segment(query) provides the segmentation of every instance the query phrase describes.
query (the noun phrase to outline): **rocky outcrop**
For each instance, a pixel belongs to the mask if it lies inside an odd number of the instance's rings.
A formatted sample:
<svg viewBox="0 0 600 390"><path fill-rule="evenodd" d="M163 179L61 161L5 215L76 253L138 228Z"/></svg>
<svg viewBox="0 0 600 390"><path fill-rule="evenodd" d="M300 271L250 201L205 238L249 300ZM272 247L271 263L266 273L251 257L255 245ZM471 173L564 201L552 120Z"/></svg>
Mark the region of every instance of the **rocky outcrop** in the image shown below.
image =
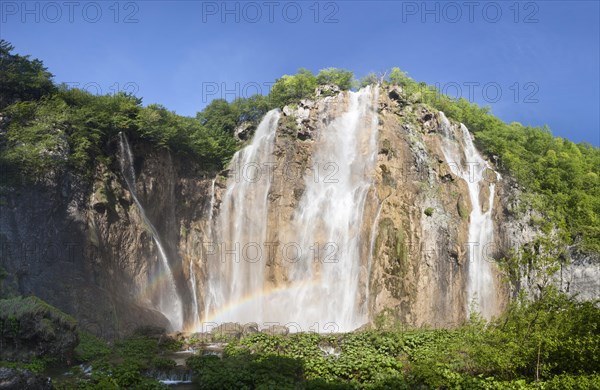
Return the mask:
<svg viewBox="0 0 600 390"><path fill-rule="evenodd" d="M525 291L528 295L533 297L539 294L540 288L550 283L557 287L562 291L581 300L592 300L600 298L600 255L596 253L584 253L577 251L572 247L565 247L564 251L559 268L542 266L537 268L529 264L525 264L510 285L506 283L506 288L510 290L512 296L516 296L519 291ZM508 257L518 255L520 250L533 250L532 245L538 237L555 237L559 232L555 230L545 234L533 220L544 218L538 212L520 201L523 190L512 178L506 177L502 182L500 193L502 201L496 204L496 210L498 230L498 236L494 246L497 258ZM557 242L561 241L556 237Z"/></svg>
<svg viewBox="0 0 600 390"><path fill-rule="evenodd" d="M11 368L0 368L0 390L51 390L54 388L51 383L49 378L48 378L25 369Z"/></svg>
<svg viewBox="0 0 600 390"><path fill-rule="evenodd" d="M79 342L76 320L35 297L0 300L0 360L17 361L30 361L35 358L50 357L59 361L71 361L74 349Z"/></svg>

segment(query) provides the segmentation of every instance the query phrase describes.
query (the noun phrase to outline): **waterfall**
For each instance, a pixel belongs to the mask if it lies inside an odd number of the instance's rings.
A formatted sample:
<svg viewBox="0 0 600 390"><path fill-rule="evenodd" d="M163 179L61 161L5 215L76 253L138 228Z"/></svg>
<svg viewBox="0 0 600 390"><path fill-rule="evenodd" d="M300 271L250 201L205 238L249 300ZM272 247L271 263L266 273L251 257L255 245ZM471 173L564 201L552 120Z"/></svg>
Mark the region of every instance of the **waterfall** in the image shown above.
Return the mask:
<svg viewBox="0 0 600 390"><path fill-rule="evenodd" d="M126 136L122 132L118 134L120 138L119 145L119 160L122 174L125 180L128 189L138 209L143 221L150 233L159 253L161 271L149 274L151 280L157 282L156 309L165 315L170 322L171 326L174 330L182 329L183 323L183 313L181 300L177 293L175 280L171 270L169 261L157 231L153 224L149 220L144 209L137 196L135 189L136 179L132 153Z"/></svg>
<svg viewBox="0 0 600 390"><path fill-rule="evenodd" d="M206 256L209 263L207 287L204 308L204 318L207 322L212 313L241 300L248 295L262 290L266 257L260 253L256 261L241 258L241 250L260 249L266 241L267 233L268 192L271 184L270 177L263 172L264 164L270 162L274 145L275 135L280 115L279 110L273 110L267 113L259 125L250 144L235 154L230 165L235 174L230 179L221 203L221 210L218 223L219 235L213 244L210 252L217 252L216 256ZM262 301L245 313L242 308L230 313L228 319L239 321L245 318L254 321L261 317ZM256 259L255 255L248 258Z"/></svg>
<svg viewBox="0 0 600 390"><path fill-rule="evenodd" d="M197 286L197 276L193 266L194 261L192 258L190 261L190 283L192 288L193 300L193 313L194 319L191 327L196 327L200 319ZM212 180L210 194L210 199L208 209L208 216L206 224L206 230L205 237L208 241L212 240L212 231L214 211L215 197L215 190L216 178Z"/></svg>
<svg viewBox="0 0 600 390"><path fill-rule="evenodd" d="M216 245L221 245L218 256L209 257L207 288L205 296L204 321L294 324L296 330L323 330L351 331L368 321L365 306L359 304L367 292L361 290L361 269L370 263L369 254L370 236L362 230L365 201L370 188L377 156L377 114L378 88L367 87L359 91L344 93L333 99L347 99L347 109L316 129L312 159L321 175L306 175L304 179L305 189L285 232L278 232L278 259L286 272L285 281L277 283L267 278L266 250L264 246L271 232L268 220L270 180L264 168L274 160L273 151L280 112L270 111L260 123L250 144L234 155L231 166L235 173L230 175L214 230Z"/></svg>
<svg viewBox="0 0 600 390"><path fill-rule="evenodd" d="M463 179L467 184L472 208L469 219L468 234L468 243L469 260L467 294L467 313L469 313L471 304L475 304L476 308L485 318L489 319L495 314L497 305L491 260L486 253L486 248L493 243L494 235L492 213L495 191L495 182L499 176L482 157L474 146L472 136L466 127L460 123L460 134L453 134L451 125L444 113L439 112L441 124L444 135L442 147L445 158L452 172ZM487 185L489 189L487 211L483 212L480 196L481 189ZM462 140L462 156L459 151L458 140ZM490 180L487 174L493 172L495 180Z"/></svg>
<svg viewBox="0 0 600 390"><path fill-rule="evenodd" d="M216 178L212 180L211 186L211 190L210 194L211 194L209 205L209 211L208 209L209 214L207 224L207 237L212 240L212 234L213 224L214 212L215 196L215 192Z"/></svg>
<svg viewBox="0 0 600 390"><path fill-rule="evenodd" d="M197 289L196 274L193 265L195 260L191 259L189 261L189 279L191 287L192 294L193 314L193 319L192 326L195 326L199 320L199 312L197 296Z"/></svg>
<svg viewBox="0 0 600 390"><path fill-rule="evenodd" d="M316 180L312 177L306 177L305 190L294 218L299 233L296 239L303 251L303 258L292 267L292 280L297 281L313 281L315 285L301 290L293 300L296 312L300 312L312 323L332 322L342 331L351 331L367 321L366 313L357 305L361 298L359 289L360 279L361 257L369 253L361 250L369 245L368 238L361 235L365 201L371 184L377 153L377 115L375 109L378 97L377 92L368 87L356 93L350 93L347 111L335 118L319 133L313 153L313 160L317 162L317 169L324 168L330 163L335 168L333 177ZM315 256L316 249L320 252Z"/></svg>

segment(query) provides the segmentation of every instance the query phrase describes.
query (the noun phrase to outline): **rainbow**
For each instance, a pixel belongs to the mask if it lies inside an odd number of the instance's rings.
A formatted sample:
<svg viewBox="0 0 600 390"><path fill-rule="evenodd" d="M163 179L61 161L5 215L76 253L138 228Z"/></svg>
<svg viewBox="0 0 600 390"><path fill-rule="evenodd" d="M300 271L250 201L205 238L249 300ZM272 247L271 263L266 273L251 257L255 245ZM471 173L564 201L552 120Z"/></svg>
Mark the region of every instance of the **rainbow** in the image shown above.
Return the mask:
<svg viewBox="0 0 600 390"><path fill-rule="evenodd" d="M209 323L213 324L219 321L218 319L234 312L245 305L262 300L266 300L277 295L293 290L298 290L311 287L317 285L317 280L308 280L306 281L297 282L291 285L275 287L267 287L250 293L236 300L229 303L217 310L210 313L204 317L201 323L195 325L193 332L198 332L203 331L203 324Z"/></svg>

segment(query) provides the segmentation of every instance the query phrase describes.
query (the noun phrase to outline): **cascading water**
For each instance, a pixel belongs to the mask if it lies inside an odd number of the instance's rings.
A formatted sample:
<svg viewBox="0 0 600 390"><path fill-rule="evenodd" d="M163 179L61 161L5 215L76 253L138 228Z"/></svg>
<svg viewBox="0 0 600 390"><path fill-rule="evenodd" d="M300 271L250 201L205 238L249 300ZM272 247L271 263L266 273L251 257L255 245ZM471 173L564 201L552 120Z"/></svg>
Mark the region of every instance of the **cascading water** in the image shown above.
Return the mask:
<svg viewBox="0 0 600 390"><path fill-rule="evenodd" d="M190 259L189 274L190 284L192 288L193 319L192 328L196 328L200 320L198 298L197 281L197 275L194 268L195 263L194 259ZM213 219L214 214L215 194L215 190L216 178L211 182L210 200L208 208L208 216L206 224L206 236L209 241L213 239L212 235Z"/></svg>
<svg viewBox="0 0 600 390"><path fill-rule="evenodd" d="M183 313L181 300L177 293L175 281L171 270L169 261L157 231L153 224L149 220L143 207L138 198L135 190L136 178L133 163L133 156L127 138L123 133L119 133L119 146L120 152L119 160L122 174L131 195L138 208L141 217L150 233L157 248L160 260L159 270L150 275L150 280L157 284L157 294L154 298L157 302L153 302L158 310L165 315L170 322L172 329L177 330L182 329L183 323Z"/></svg>
<svg viewBox="0 0 600 390"><path fill-rule="evenodd" d="M189 269L189 279L191 287L193 308L192 313L193 313L192 326L195 326L199 320L199 312L197 296L197 287L196 274L194 268L194 260L190 258Z"/></svg>
<svg viewBox="0 0 600 390"><path fill-rule="evenodd" d="M361 296L359 279L363 247L369 245L369 238L361 236L365 200L371 184L377 153L377 116L375 108L378 99L377 92L368 87L356 93L350 93L348 110L320 131L312 157L317 163L317 169L335 166L335 175L315 181L313 177L306 177L304 195L300 202L294 219L298 233L296 239L303 251L301 259L291 267L292 281L297 282L315 282L314 286L304 286L292 300L293 306L310 323L332 322L342 331L352 330L367 322L367 313L358 306ZM316 248L321 252L315 257Z"/></svg>
<svg viewBox="0 0 600 390"><path fill-rule="evenodd" d="M263 167L274 160L273 149L280 112L270 111L259 125L251 143L234 156L232 166L236 171L236 177L230 177L215 224L214 234L216 242L227 246L226 251L220 250L221 256L208 257L208 279L205 294L204 320L218 322L275 322L282 324L295 323L303 330L324 330L350 331L368 321L366 306L359 303L366 298L360 286L361 266L366 266L365 256L369 256L369 235L362 231L364 208L367 194L371 185L377 154L377 109L378 89L367 87L359 91L340 95L337 99L347 99L347 109L316 131L317 136L312 157L317 169L333 174L320 177L306 176L304 192L295 211L286 237L279 237L279 248L291 245L296 252L283 261L287 274L286 285L268 288L272 282L265 279L266 258L264 246L269 232L268 222L270 181L268 175L262 174L256 181L251 177L239 178L240 174L252 167ZM259 244L264 256L245 256L240 260L238 255L252 249Z"/></svg>
<svg viewBox="0 0 600 390"><path fill-rule="evenodd" d="M218 225L219 232L215 245L224 246L223 251L217 250L217 256L209 256L208 278L204 309L204 317L207 321L210 315L226 306L239 301L248 295L262 290L264 281L265 256L260 256L256 262L241 259L240 252L249 246L259 245L261 247L266 242L268 202L267 197L271 184L268 175L261 174L262 164L271 160L277 126L280 115L279 110L272 110L266 114L256 130L252 143L234 155L231 165L236 173L229 181L227 189L222 199ZM229 313L232 320L240 321L245 318L256 320L261 317L262 302L260 302L249 311L243 312L245 308ZM232 255L225 257L218 256L229 252ZM259 170L251 171L251 167Z"/></svg>
<svg viewBox="0 0 600 390"><path fill-rule="evenodd" d="M467 313L469 313L471 304L475 304L475 309L485 318L490 319L496 312L497 305L491 259L487 257L486 250L487 246L493 243L493 226L492 213L495 191L495 180L499 179L499 175L493 171L487 161L483 159L475 147L470 133L464 125L460 123L460 134L454 134L450 123L444 113L440 112L439 114L444 135L442 146L445 158L452 172L463 179L467 183L472 210L470 214L468 231L469 263L467 299ZM489 188L489 194L487 211L483 212L480 196L481 190L486 184ZM461 157L459 146L460 139L462 140L463 152ZM494 177L490 181L490 172Z"/></svg>

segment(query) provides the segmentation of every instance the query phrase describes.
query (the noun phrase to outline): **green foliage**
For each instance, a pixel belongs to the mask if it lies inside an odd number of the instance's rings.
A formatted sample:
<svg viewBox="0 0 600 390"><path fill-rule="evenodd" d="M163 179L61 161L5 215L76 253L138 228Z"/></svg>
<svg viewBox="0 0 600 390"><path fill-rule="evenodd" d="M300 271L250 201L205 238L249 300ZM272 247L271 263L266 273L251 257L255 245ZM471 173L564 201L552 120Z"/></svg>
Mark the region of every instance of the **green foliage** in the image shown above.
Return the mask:
<svg viewBox="0 0 600 390"><path fill-rule="evenodd" d="M34 296L24 298L20 297L0 300L0 359L15 360L26 362L31 362L37 359L45 359L46 363L53 361L69 361L74 349L79 341L77 333L77 323L73 318Z"/></svg>
<svg viewBox="0 0 600 390"><path fill-rule="evenodd" d="M309 70L302 68L294 75L285 75L278 79L272 87L269 96L269 102L272 107L282 107L288 104L297 102L300 100L314 97L315 90L318 84L317 79Z"/></svg>
<svg viewBox="0 0 600 390"><path fill-rule="evenodd" d="M276 81L269 94L269 107L282 107L289 104L296 103L302 99L309 99L314 98L315 92L318 85L336 85L342 90L348 90L352 88L354 84L353 73L344 69L330 68L322 69L316 77L308 70L302 68L294 75L285 75Z"/></svg>
<svg viewBox="0 0 600 390"><path fill-rule="evenodd" d="M35 358L28 362L12 361L0 361L0 367L12 368L25 369L31 371L35 373L42 373L49 367L47 366L55 361L47 358Z"/></svg>
<svg viewBox="0 0 600 390"><path fill-rule="evenodd" d="M76 320L72 317L59 310L33 295L28 297L17 297L9 299L0 300L0 319L11 318L18 320L22 318L34 318L40 316L48 316L48 318L59 321L69 327L76 327Z"/></svg>
<svg viewBox="0 0 600 390"><path fill-rule="evenodd" d="M530 302L522 298L512 303L505 315L488 324L475 314L465 326L450 330L436 330L418 329L406 331L396 327L334 335L322 335L309 333L274 336L258 333L231 342L226 346L223 358L212 356L195 356L188 359L187 364L193 370L199 387L204 389L271 388L294 389L405 389L411 388L452 389L584 389L600 387L600 376L597 371L600 366L600 309L595 302L578 302L548 287L538 299Z"/></svg>
<svg viewBox="0 0 600 390"><path fill-rule="evenodd" d="M491 324L475 321L463 328L451 331L448 338L440 340L425 350L419 350L411 360L411 383L434 388L450 383L461 388L482 388L478 378L484 378L488 381L529 382L552 380L557 375L586 375L596 373L600 357L600 310L591 303L579 303L551 289L547 289L544 295L534 302L528 302L522 299L512 304L506 314Z"/></svg>
<svg viewBox="0 0 600 390"><path fill-rule="evenodd" d="M322 85L334 85L338 86L342 90L348 90L352 88L353 84L353 72L341 69L335 68L328 68L320 70L316 78L317 84Z"/></svg>
<svg viewBox="0 0 600 390"><path fill-rule="evenodd" d="M89 362L93 360L100 359L106 357L112 351L106 342L87 332L80 332L80 341L79 345L75 349L75 355L78 361L83 362Z"/></svg>
<svg viewBox="0 0 600 390"><path fill-rule="evenodd" d="M172 369L176 367L176 363L174 360L167 358L159 356L152 358L150 365L151 367L157 370L168 370Z"/></svg>
<svg viewBox="0 0 600 390"><path fill-rule="evenodd" d="M221 129L230 134L233 134L234 130L238 123L239 117L239 113L234 105L230 105L225 99L215 99L200 113L197 116L201 124L210 129Z"/></svg>
<svg viewBox="0 0 600 390"><path fill-rule="evenodd" d="M138 120L139 135L142 139L150 141L156 145L166 147L179 154L187 155L203 163L213 165L217 168L221 167L233 154L237 148L237 142L225 131L218 128L217 124L212 121L209 126L204 126L200 120L192 118L179 116L159 105L154 104L149 106L141 111ZM212 114L219 115L213 109Z"/></svg>
<svg viewBox="0 0 600 390"><path fill-rule="evenodd" d="M81 333L81 343L76 350L78 361L87 363L93 368L90 376L85 375L81 372L74 371L73 376L67 377L62 376L54 379L55 385L59 389L166 389L166 386L148 376L149 372L153 370L169 370L176 366L174 361L165 356L173 347L173 343L160 343L156 339L140 336L133 336L119 341L111 346L91 334Z"/></svg>
<svg viewBox="0 0 600 390"><path fill-rule="evenodd" d="M358 83L360 88L362 88L371 85L375 85L379 83L379 78L375 73L371 72L365 76L360 79L359 83Z"/></svg>
<svg viewBox="0 0 600 390"><path fill-rule="evenodd" d="M3 173L1 180L5 184L16 184L41 178L48 173L70 169L84 178L90 178L98 162L109 163L114 153L111 143L121 131L133 139L151 143L158 147L165 147L176 153L183 154L212 169L221 169L237 149L238 144L231 135L236 124L243 120L256 121L268 110L267 98L257 96L247 99L238 99L232 104L217 100L198 115L200 120L176 115L159 105L141 106L141 99L125 93L99 96L77 89L70 89L63 85L57 88L51 83L51 75L45 71L40 61L10 54L12 47L3 40L0 44L0 81L3 87L0 96L0 107L9 119L6 136L0 139L0 169Z"/></svg>
<svg viewBox="0 0 600 390"><path fill-rule="evenodd" d="M20 102L7 107L6 112L11 119L4 144L0 146L0 167L14 176L2 178L5 182L37 178L49 171L70 168L84 177L90 177L97 161L107 161L114 152L109 146L109 142L115 139L119 132L126 132L130 138L138 138L161 147L166 147L176 153L190 156L199 162L219 168L231 157L237 148L237 143L230 135L216 127L203 126L197 119L179 116L158 105L151 105L146 108L141 107L139 99L124 94L97 96L75 89L62 89L54 95L35 102Z"/></svg>
<svg viewBox="0 0 600 390"><path fill-rule="evenodd" d="M397 67L393 67L388 77L389 84L390 83L394 85L405 86L412 84L414 81L408 77L406 73L402 71Z"/></svg>
<svg viewBox="0 0 600 390"><path fill-rule="evenodd" d="M229 357L222 360L214 356L197 356L187 359L187 365L192 368L197 376L196 380L200 389L296 389L302 388L298 385L302 378L302 366L300 361L291 358L269 355L253 355L248 352Z"/></svg>
<svg viewBox="0 0 600 390"><path fill-rule="evenodd" d="M36 59L30 60L28 56L22 56L11 53L15 48L6 41L0 38L0 87L0 110L15 102L24 101L36 100L52 92L55 88L52 81L53 75L47 71L42 62Z"/></svg>
<svg viewBox="0 0 600 390"><path fill-rule="evenodd" d="M425 215L431 217L433 215L434 209L435 208L429 207L425 209L424 212Z"/></svg>

